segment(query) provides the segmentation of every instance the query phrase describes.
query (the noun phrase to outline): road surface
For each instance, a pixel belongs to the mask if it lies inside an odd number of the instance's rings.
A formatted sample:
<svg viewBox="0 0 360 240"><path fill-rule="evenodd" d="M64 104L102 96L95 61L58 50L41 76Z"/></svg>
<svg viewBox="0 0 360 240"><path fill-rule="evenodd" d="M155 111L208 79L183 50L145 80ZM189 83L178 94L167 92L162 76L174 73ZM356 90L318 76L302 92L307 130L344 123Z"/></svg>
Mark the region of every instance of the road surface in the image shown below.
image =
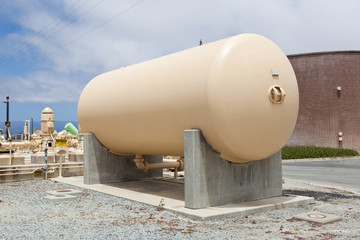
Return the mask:
<svg viewBox="0 0 360 240"><path fill-rule="evenodd" d="M354 189L360 191L360 158L358 159L337 160L315 161L302 161L296 162L288 161L284 160L282 166L284 180L288 179L303 180L307 182L314 183L318 183L325 184L333 186L340 186L349 188Z"/></svg>

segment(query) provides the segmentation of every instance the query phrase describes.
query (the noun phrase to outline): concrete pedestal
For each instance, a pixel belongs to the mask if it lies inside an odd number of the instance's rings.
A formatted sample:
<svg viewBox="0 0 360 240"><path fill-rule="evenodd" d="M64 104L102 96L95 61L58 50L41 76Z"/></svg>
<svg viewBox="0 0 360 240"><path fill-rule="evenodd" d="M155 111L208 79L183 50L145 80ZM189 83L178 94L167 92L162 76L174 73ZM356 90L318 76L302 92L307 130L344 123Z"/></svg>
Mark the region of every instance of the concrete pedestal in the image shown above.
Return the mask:
<svg viewBox="0 0 360 240"><path fill-rule="evenodd" d="M13 154L11 160L11 165L24 165L25 163L25 157L20 154Z"/></svg>
<svg viewBox="0 0 360 240"><path fill-rule="evenodd" d="M5 153L1 153L3 154L0 154L0 166L18 165L24 165L25 163L25 157L21 155L13 153L11 159L10 158L10 154Z"/></svg>
<svg viewBox="0 0 360 240"><path fill-rule="evenodd" d="M82 150L81 152L77 152L69 153L68 156L68 161L73 162L84 162L84 154Z"/></svg>
<svg viewBox="0 0 360 240"><path fill-rule="evenodd" d="M139 180L149 178L158 177L162 177L162 169L152 170L145 172L138 170L133 160L134 156L123 157L112 153L97 140L94 134L88 133L84 135L84 184L94 184L114 182L129 181ZM143 155L144 160L150 163L155 163L162 162L162 156L153 156Z"/></svg>
<svg viewBox="0 0 360 240"><path fill-rule="evenodd" d="M7 166L11 165L11 163L10 159L9 154L5 153L1 153L3 154L0 154L0 166Z"/></svg>
<svg viewBox="0 0 360 240"><path fill-rule="evenodd" d="M60 160L62 160L62 163L65 163L66 158L65 160L65 155L56 154L55 157L55 163L60 163Z"/></svg>
<svg viewBox="0 0 360 240"><path fill-rule="evenodd" d="M44 164L45 162L45 152L39 152L31 156L31 163L36 164ZM54 163L56 162L56 158L54 153L49 153L47 156L47 162L50 163Z"/></svg>
<svg viewBox="0 0 360 240"><path fill-rule="evenodd" d="M230 162L223 159L218 154L206 141L202 135L200 130L185 130L184 134L185 188L185 207L195 209L256 200L266 198L282 196L282 176L281 151L266 159L243 164Z"/></svg>

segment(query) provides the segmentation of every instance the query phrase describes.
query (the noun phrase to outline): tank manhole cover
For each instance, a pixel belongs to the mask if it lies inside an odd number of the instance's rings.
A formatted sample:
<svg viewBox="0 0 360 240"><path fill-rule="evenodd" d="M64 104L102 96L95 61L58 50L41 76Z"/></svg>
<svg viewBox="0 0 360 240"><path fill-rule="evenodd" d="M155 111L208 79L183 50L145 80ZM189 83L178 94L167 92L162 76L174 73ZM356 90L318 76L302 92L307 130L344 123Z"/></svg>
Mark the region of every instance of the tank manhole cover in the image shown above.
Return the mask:
<svg viewBox="0 0 360 240"><path fill-rule="evenodd" d="M322 213L313 211L313 212L304 213L296 215L294 218L307 221L314 222L322 224L330 223L341 220L341 217L335 215Z"/></svg>
<svg viewBox="0 0 360 240"><path fill-rule="evenodd" d="M63 194L70 195L79 196L83 195L83 192L79 190L71 189L59 189L61 190L47 191L48 194L53 195L59 195Z"/></svg>
<svg viewBox="0 0 360 240"><path fill-rule="evenodd" d="M74 200L78 197L70 195L66 195L62 194L63 195L51 195L45 196L45 199L49 201L56 202L69 201Z"/></svg>
<svg viewBox="0 0 360 240"><path fill-rule="evenodd" d="M322 214L309 214L308 217L318 219L326 218L326 215Z"/></svg>
<svg viewBox="0 0 360 240"><path fill-rule="evenodd" d="M53 195L56 197L65 197L67 195Z"/></svg>

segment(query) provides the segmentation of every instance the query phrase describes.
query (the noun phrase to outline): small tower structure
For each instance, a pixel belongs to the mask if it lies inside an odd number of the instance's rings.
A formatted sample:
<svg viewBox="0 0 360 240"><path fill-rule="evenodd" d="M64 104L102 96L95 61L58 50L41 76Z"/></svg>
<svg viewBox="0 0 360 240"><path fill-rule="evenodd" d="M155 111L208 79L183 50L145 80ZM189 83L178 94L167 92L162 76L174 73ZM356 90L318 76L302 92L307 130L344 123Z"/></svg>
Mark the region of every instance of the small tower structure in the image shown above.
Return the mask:
<svg viewBox="0 0 360 240"><path fill-rule="evenodd" d="M50 140L54 132L54 113L52 109L48 107L47 107L42 111L41 116L41 135L43 138L47 138Z"/></svg>
<svg viewBox="0 0 360 240"><path fill-rule="evenodd" d="M41 131L40 136L33 136L33 139L38 139L38 141L42 141L41 142L39 151L35 154L31 156L31 162L34 163L43 163L45 160L45 148L48 148L47 160L50 164L55 162L55 151L54 153L55 144L53 136L54 132L54 113L52 109L48 107L47 107L42 111L41 116Z"/></svg>

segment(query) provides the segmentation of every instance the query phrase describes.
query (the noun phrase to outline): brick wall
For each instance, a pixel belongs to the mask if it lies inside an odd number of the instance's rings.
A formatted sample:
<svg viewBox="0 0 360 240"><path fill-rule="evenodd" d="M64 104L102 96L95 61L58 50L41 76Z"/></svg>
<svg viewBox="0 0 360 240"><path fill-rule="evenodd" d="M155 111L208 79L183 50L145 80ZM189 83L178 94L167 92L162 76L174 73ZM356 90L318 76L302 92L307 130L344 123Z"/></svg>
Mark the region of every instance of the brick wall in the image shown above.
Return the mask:
<svg viewBox="0 0 360 240"><path fill-rule="evenodd" d="M294 132L286 145L307 145L339 148L340 147L360 150L360 51L349 51L347 52L330 52L294 55L288 56L296 74L299 87L300 104L298 120ZM339 131L343 133L343 142L338 141ZM339 92L336 87L342 87Z"/></svg>

